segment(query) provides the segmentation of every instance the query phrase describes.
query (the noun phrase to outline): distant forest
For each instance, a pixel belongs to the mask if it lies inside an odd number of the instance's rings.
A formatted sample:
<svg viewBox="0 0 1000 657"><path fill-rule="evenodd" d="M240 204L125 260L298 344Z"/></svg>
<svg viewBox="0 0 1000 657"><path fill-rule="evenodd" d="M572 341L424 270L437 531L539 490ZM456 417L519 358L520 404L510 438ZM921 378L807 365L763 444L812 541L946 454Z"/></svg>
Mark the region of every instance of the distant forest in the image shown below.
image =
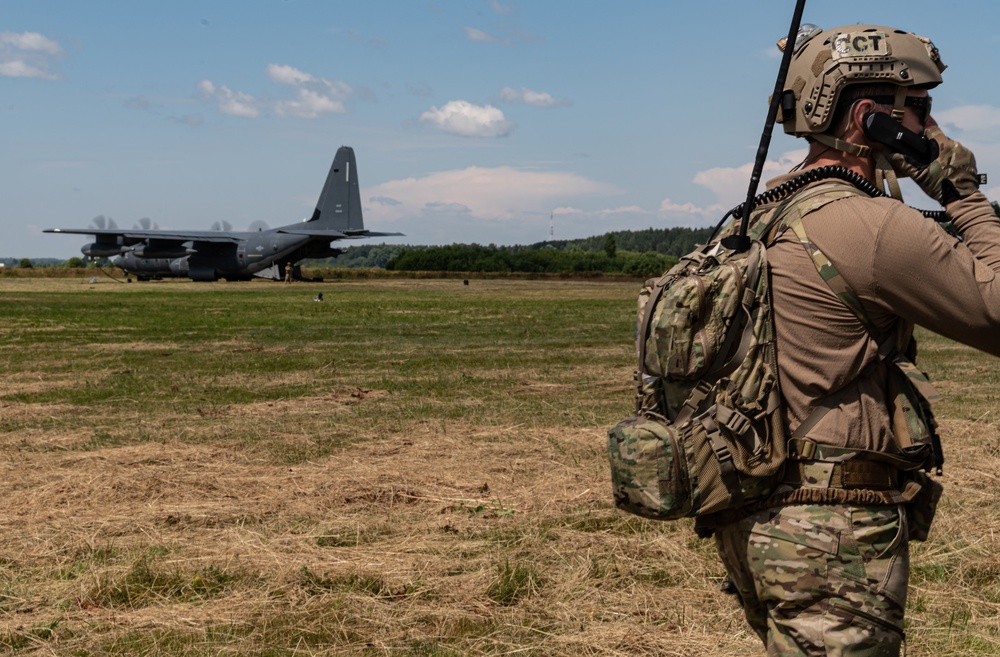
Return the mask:
<svg viewBox="0 0 1000 657"><path fill-rule="evenodd" d="M454 244L447 246L368 245L350 247L336 258L306 263L310 266L348 268L382 268L398 271L434 271L559 273L599 272L638 275L654 275L664 271L680 257L708 239L712 229L671 228L667 229L650 229L638 231L618 231L583 239L546 241L528 245L496 246Z"/></svg>
<svg viewBox="0 0 1000 657"><path fill-rule="evenodd" d="M376 245L350 247L340 257L317 262L319 266L346 268L380 268L399 271L566 273L597 272L650 276L664 272L681 257L709 239L712 229L671 228L667 229L649 229L637 231L618 231L576 240L544 241L528 245L500 246L463 245L437 246ZM991 202L995 211L1000 217L1000 203Z"/></svg>
<svg viewBox="0 0 1000 657"><path fill-rule="evenodd" d="M709 239L711 229L672 228L666 229L649 229L637 231L618 231L576 240L545 241L527 245L502 246L473 244L469 245L425 246L370 244L348 247L336 258L303 261L303 266L315 268L369 269L378 268L399 271L566 273L597 272L650 276L662 273L681 257ZM88 264L78 256L69 259L41 258L36 259L0 257L0 268L46 267L82 267ZM1000 204L994 201L992 207L1000 216Z"/></svg>

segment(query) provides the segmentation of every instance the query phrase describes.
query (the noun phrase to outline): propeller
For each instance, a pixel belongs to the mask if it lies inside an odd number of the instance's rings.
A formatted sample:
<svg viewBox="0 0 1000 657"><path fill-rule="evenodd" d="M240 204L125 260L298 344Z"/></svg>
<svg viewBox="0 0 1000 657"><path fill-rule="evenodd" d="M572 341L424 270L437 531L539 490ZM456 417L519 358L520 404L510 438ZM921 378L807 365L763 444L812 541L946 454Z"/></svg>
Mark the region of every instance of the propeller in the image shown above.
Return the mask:
<svg viewBox="0 0 1000 657"><path fill-rule="evenodd" d="M96 215L91 221L91 227L100 230L114 230L119 228L112 218L104 215Z"/></svg>
<svg viewBox="0 0 1000 657"><path fill-rule="evenodd" d="M217 221L212 225L211 230L216 231L221 231L228 232L232 231L232 225L227 221L220 221L222 222Z"/></svg>
<svg viewBox="0 0 1000 657"><path fill-rule="evenodd" d="M134 225L134 229L141 230L159 230L159 226L148 217L143 217Z"/></svg>
<svg viewBox="0 0 1000 657"><path fill-rule="evenodd" d="M247 230L252 232L269 230L268 224L261 220L256 220L250 223Z"/></svg>

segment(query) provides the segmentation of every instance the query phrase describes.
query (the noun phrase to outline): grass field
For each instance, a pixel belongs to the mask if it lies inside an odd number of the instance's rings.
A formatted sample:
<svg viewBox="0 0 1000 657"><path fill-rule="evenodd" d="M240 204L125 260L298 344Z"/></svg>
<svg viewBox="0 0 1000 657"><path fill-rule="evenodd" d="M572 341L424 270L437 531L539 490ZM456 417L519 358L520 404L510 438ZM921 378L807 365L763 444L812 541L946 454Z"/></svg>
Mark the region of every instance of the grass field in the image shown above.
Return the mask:
<svg viewBox="0 0 1000 657"><path fill-rule="evenodd" d="M2 450L0 533L0 652L45 655L754 655L762 652L733 601L717 591L723 574L711 543L695 538L688 522L654 523L623 515L612 508L605 452L605 429L631 412L632 328L636 282L384 280L305 284L88 283L87 279L0 278L0 443ZM946 449L945 495L929 542L915 545L908 618L908 655L1000 654L1000 362L931 335L922 334L922 363L947 397L938 410Z"/></svg>

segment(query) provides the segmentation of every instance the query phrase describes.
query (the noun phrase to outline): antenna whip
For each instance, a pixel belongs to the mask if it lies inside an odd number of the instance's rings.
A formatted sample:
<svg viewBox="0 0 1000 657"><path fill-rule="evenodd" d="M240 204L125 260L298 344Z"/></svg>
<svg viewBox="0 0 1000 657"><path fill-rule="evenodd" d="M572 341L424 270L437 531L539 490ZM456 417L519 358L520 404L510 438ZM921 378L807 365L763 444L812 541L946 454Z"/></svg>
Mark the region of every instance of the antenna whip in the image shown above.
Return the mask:
<svg viewBox="0 0 1000 657"><path fill-rule="evenodd" d="M723 239L723 245L727 248L742 252L749 249L751 240L746 236L751 213L754 207L753 201L766 159L774 125L781 100L791 58L795 50L796 39L800 26L806 0L797 0L774 89L771 98L768 112L757 153L742 214L739 233Z"/></svg>

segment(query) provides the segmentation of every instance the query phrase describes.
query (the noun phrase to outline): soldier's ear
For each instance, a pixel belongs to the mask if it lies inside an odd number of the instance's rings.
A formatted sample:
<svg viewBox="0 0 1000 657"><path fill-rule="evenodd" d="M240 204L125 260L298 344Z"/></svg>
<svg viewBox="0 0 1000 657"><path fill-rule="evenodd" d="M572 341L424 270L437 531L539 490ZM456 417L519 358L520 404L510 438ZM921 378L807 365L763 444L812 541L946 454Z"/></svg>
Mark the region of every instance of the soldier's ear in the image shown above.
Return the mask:
<svg viewBox="0 0 1000 657"><path fill-rule="evenodd" d="M853 103L850 109L850 117L849 128L854 128L863 134L864 130L864 117L876 107L876 103L870 99L865 98L857 100Z"/></svg>

